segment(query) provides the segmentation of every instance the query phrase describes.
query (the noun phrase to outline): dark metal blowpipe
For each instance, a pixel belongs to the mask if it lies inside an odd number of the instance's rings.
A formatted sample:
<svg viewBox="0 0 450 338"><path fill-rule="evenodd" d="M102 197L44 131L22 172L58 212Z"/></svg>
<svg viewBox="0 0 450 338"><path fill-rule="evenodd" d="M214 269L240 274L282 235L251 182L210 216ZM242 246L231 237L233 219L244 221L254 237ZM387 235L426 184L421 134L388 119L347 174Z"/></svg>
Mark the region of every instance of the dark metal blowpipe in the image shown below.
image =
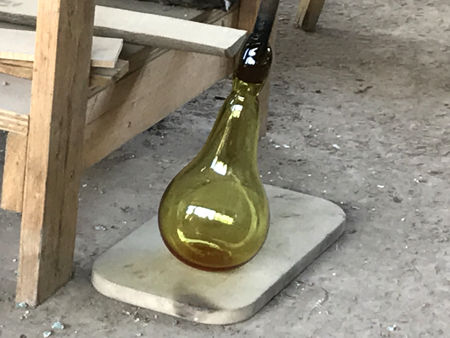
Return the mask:
<svg viewBox="0 0 450 338"><path fill-rule="evenodd" d="M243 81L251 83L263 83L267 77L270 69L272 58L272 52L269 46L269 40L276 14L279 2L279 0L262 0L254 28L243 48L240 57L240 61L236 72L236 76Z"/></svg>
<svg viewBox="0 0 450 338"><path fill-rule="evenodd" d="M279 4L279 0L262 0L260 6L258 14L253 31L252 35L255 34L259 35L258 38L260 42L264 45L268 46L268 43Z"/></svg>

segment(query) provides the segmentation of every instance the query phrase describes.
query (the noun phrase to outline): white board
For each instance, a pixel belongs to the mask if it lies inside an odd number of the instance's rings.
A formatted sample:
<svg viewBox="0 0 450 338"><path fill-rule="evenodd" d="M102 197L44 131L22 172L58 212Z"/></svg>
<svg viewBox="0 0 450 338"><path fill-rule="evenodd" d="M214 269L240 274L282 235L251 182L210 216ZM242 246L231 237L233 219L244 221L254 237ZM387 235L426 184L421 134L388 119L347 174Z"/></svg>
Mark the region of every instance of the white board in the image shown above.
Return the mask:
<svg viewBox="0 0 450 338"><path fill-rule="evenodd" d="M258 254L248 263L234 270L219 272L208 272L195 269L182 263L172 256L163 243L159 233L156 216L101 255L94 263L92 273L92 281L94 286L100 293L120 301L197 322L209 324L229 324L247 319L253 315L288 284L334 242L344 231L345 214L341 208L326 200L273 186L265 185L271 210L271 224L266 242Z"/></svg>

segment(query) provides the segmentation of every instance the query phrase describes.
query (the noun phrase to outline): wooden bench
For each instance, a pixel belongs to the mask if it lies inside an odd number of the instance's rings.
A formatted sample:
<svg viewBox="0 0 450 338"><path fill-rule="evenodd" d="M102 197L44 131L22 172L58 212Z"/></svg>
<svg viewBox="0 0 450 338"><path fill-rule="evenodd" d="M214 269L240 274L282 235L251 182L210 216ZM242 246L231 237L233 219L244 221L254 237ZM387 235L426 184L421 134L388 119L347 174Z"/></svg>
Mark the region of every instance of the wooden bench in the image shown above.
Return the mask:
<svg viewBox="0 0 450 338"><path fill-rule="evenodd" d="M3 179L1 207L22 213L19 264L16 301L36 305L50 296L71 278L75 239L80 177L84 169L99 161L136 135L147 129L218 81L228 76L234 68L234 59L230 58L179 50L148 47L129 43L124 45L120 58L128 63L127 72L117 81L112 81L103 86L89 90L90 54L93 34L94 2L86 0L40 0L37 13L36 44L31 81L9 77L9 85L18 89L10 96L20 107L16 109L2 109L0 101L0 129L8 131ZM229 12L215 10L194 14L187 18L211 24L251 30L261 0L241 0L240 5ZM307 7L316 6L301 18L309 31L318 16L317 5L324 0L311 0ZM261 115L264 123L268 108L268 84L261 95Z"/></svg>

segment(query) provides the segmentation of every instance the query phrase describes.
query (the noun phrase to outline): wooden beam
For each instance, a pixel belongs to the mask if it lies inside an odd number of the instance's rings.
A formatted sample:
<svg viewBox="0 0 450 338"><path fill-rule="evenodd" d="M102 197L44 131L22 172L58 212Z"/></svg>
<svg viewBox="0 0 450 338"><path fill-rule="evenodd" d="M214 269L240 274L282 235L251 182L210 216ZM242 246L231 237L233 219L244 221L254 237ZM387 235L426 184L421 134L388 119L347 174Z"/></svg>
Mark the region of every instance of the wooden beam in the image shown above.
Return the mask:
<svg viewBox="0 0 450 338"><path fill-rule="evenodd" d="M20 66L13 64L1 62L1 59L0 62L0 73L7 74L17 77L27 79L31 79L32 77L32 69L33 68Z"/></svg>
<svg viewBox="0 0 450 338"><path fill-rule="evenodd" d="M296 16L296 23L297 27L301 27L305 16L311 1L312 0L300 0L299 3Z"/></svg>
<svg viewBox="0 0 450 338"><path fill-rule="evenodd" d="M95 20L96 32L105 36L117 36L122 38L129 42L163 48L182 50L221 56L233 57L239 50L246 37L246 32L234 28L212 25L158 15L142 13L107 7L97 6Z"/></svg>
<svg viewBox="0 0 450 338"><path fill-rule="evenodd" d="M3 130L22 135L26 135L28 132L29 116L24 114L18 114L14 112L0 109L0 129Z"/></svg>
<svg viewBox="0 0 450 338"><path fill-rule="evenodd" d="M14 133L8 133L6 145L5 164L4 163L2 186L1 208L18 212L22 211L25 166L27 143L27 135L23 135Z"/></svg>
<svg viewBox="0 0 450 338"><path fill-rule="evenodd" d="M171 50L161 54L155 53L155 58L139 71L129 75L121 81L115 84L114 88L108 96L113 100L105 100L104 104L107 104L106 113L93 120L86 126L85 137L84 167L88 167L97 162L139 133L145 130L191 99L197 96L216 82L231 73L233 69L233 60L222 57L179 51ZM235 20L235 16L228 15L222 24L229 25ZM114 99L118 100L122 104L115 104ZM195 80L195 86L191 85L193 77Z"/></svg>
<svg viewBox="0 0 450 338"><path fill-rule="evenodd" d="M316 30L316 26L324 5L325 1L326 0L310 0L310 3L306 12L301 26L303 30L308 32L312 32Z"/></svg>
<svg viewBox="0 0 450 338"><path fill-rule="evenodd" d="M115 68L91 68L89 86L91 87L89 91L100 89L109 85L113 82L116 82L126 75L129 69L129 65L128 61L122 60L117 60ZM33 76L33 61L26 61L8 60L0 59L0 73L7 74L17 77L31 80Z"/></svg>
<svg viewBox="0 0 450 338"><path fill-rule="evenodd" d="M239 17L238 28L251 32L255 23L261 0L241 0L239 4Z"/></svg>
<svg viewBox="0 0 450 338"><path fill-rule="evenodd" d="M122 38L128 42L156 47L183 50L222 56L232 57L238 52L246 36L246 32L241 30L228 27L214 26L202 23L159 15L96 5L95 16L95 31L97 35ZM20 18L21 23L32 24L36 16L35 0L10 0L0 7L0 19L6 21L16 21Z"/></svg>
<svg viewBox="0 0 450 338"><path fill-rule="evenodd" d="M28 129L28 125L31 90L31 81L0 73L0 129L21 134L26 133ZM128 88L121 87L122 91L118 91L114 82L106 87L91 89L89 93L90 98L88 104L86 115L86 124L97 118L104 113L120 105L127 97ZM129 73L137 71L160 55L168 52L167 50L136 45L129 44L125 44L120 57L129 62ZM201 19L208 23L223 26L237 26L237 7L229 12L225 12L220 10L213 10L201 15ZM174 14L171 9L167 14ZM180 15L179 10L174 13ZM196 16L191 19L200 19ZM114 0L102 0L110 2ZM195 10L193 15L197 13ZM144 2L150 5L151 3ZM191 13L190 8L188 13Z"/></svg>
<svg viewBox="0 0 450 338"><path fill-rule="evenodd" d="M162 57L157 58L140 72L128 77L118 84L117 90L122 93L125 88L130 88L127 99L123 104L107 112L86 126L84 166L88 167L99 161L139 133L141 133L179 107L208 88L231 72L232 68L232 61L219 57L179 51L170 51ZM194 77L196 81L195 86L189 85Z"/></svg>
<svg viewBox="0 0 450 338"><path fill-rule="evenodd" d="M179 51L166 51L162 54L155 51L153 60L140 70L123 79L89 101L88 115L86 121L85 142L83 158L83 163L86 168L102 159L115 149L139 133L145 130L191 99L196 96L219 80L231 73L233 68L232 60L219 57ZM22 200L23 187L15 176L23 176L20 170L24 170L24 166L16 165L16 159L23 155L24 150L20 146L14 149L19 140L26 139L26 135L12 133L8 135L18 135L12 142L7 144L7 154L3 179L3 192L8 191L2 195L2 207L9 210L20 212L23 207L15 201ZM190 86L193 77L196 77L196 86Z"/></svg>
<svg viewBox="0 0 450 338"><path fill-rule="evenodd" d="M85 149L93 148L85 153L83 162L88 166L99 161L110 152L140 132L146 129L186 102L199 94L218 80L225 77L231 73L233 69L232 60L213 56L163 50L154 48L150 50L146 47L130 46L125 48L127 60L134 68L134 72L90 98L86 115L86 122L88 130L85 134ZM214 11L207 21L219 25L237 25L237 10L227 13ZM0 113L0 125L6 119L15 116L14 120L17 124L19 117L27 119L23 128L25 133L28 129L28 113L22 114L6 115L3 119ZM20 86L25 80L8 77L11 85L7 86L12 92L20 91ZM162 104L159 98L167 98L167 88L172 88L177 95ZM22 199L23 187L18 186L15 190L9 190L21 195L9 198ZM198 78L196 86L190 86L192 77ZM7 208L19 212L21 208ZM29 100L24 96L19 102ZM26 105L17 108L26 110ZM4 176L3 181L8 180L9 176ZM108 121L104 127L101 121ZM7 200L4 205L12 205ZM108 133L112 133L113 137L109 138ZM164 87L158 81L164 81ZM13 181L7 186L13 186ZM105 116L100 120L101 115ZM0 73L0 83L2 78ZM159 74L156 78L154 74Z"/></svg>
<svg viewBox="0 0 450 338"><path fill-rule="evenodd" d="M71 278L77 214L78 197L85 118L93 28L94 5L92 0L39 0L38 10L35 57L29 132L27 145L23 210L20 240L20 254L16 300L35 305L47 298Z"/></svg>
<svg viewBox="0 0 450 338"><path fill-rule="evenodd" d="M4 62L7 60L30 61L34 61L35 36L35 32L25 30L0 28L0 58ZM116 67L116 63L123 46L123 40L115 38L95 37L94 36L91 57L91 63L92 67L112 68Z"/></svg>

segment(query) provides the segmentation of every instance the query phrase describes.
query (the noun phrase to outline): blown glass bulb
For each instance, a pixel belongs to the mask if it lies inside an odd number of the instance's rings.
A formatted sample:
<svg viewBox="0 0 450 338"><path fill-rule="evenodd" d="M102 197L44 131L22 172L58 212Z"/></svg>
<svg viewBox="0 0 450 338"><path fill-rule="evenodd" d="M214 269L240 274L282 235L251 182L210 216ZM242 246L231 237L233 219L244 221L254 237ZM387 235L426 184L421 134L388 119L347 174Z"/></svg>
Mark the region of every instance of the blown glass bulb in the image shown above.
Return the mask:
<svg viewBox="0 0 450 338"><path fill-rule="evenodd" d="M247 57L244 50L241 66L234 78L232 92L224 103L206 143L194 159L171 181L162 198L159 209L159 226L162 237L169 250L180 260L191 266L206 270L224 270L237 267L249 261L261 248L267 235L269 223L269 210L267 197L260 179L257 164L257 151L259 132L259 112L258 96L270 66L271 56L270 50L265 46L263 55L251 51L251 43L247 47ZM257 82L247 82L245 63L251 57L250 66L256 69L257 77L248 78Z"/></svg>

